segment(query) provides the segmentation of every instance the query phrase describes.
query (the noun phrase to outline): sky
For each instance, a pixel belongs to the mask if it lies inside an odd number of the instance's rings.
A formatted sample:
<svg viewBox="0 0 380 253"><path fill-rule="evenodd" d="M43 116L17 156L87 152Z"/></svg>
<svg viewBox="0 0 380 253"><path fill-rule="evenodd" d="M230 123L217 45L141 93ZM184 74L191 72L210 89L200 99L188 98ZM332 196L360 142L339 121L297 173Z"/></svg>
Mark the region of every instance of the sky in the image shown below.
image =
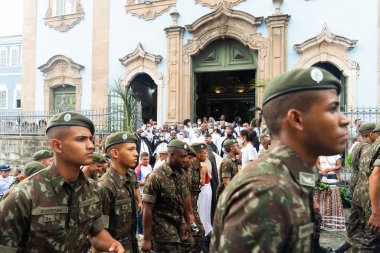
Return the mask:
<svg viewBox="0 0 380 253"><path fill-rule="evenodd" d="M23 12L23 0L0 0L0 36L20 35L22 34Z"/></svg>

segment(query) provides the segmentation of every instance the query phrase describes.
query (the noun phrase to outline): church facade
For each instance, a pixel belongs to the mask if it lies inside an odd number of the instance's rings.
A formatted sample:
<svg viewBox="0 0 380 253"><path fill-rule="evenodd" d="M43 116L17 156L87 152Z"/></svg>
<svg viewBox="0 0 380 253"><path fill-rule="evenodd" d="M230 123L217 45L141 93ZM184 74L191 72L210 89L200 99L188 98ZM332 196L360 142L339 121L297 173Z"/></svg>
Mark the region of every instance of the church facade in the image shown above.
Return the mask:
<svg viewBox="0 0 380 253"><path fill-rule="evenodd" d="M125 87L131 87L141 99L141 113L144 120L154 118L160 124L164 122L180 122L187 118L193 119L205 115L217 117L224 113L230 120L239 113L248 118L249 109L260 106L265 84L275 76L290 69L315 66L327 69L343 82L344 88L340 97L342 108L361 106L379 106L378 85L378 1L372 0L360 5L356 0L319 0L315 1L297 0L97 0L90 1L77 0L24 0L23 56L22 67L22 109L46 111L103 109L110 106L110 87L116 82Z"/></svg>

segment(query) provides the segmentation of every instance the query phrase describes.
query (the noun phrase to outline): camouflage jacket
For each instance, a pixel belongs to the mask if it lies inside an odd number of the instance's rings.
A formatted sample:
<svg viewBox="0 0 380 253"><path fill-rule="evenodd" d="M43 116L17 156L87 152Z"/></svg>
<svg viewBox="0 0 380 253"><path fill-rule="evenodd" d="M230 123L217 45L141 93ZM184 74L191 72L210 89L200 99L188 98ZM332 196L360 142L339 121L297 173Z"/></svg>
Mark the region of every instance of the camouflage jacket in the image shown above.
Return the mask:
<svg viewBox="0 0 380 253"><path fill-rule="evenodd" d="M184 170L172 169L166 162L148 175L145 182L143 201L145 202L154 204L153 215L152 230L151 230L153 241L161 243L170 242L180 242L181 228L181 224L184 214L184 199L189 196L188 184L186 172Z"/></svg>
<svg viewBox="0 0 380 253"><path fill-rule="evenodd" d="M79 252L85 244L88 235L95 235L103 229L103 225L101 217L101 205L97 188L96 182L85 177L83 173L79 170L79 175L75 183L67 183L60 174L53 163L49 167L39 172L24 180L0 202L0 252L70 252L74 253Z"/></svg>
<svg viewBox="0 0 380 253"><path fill-rule="evenodd" d="M365 146L370 146L370 144L367 140L363 139L362 141L355 146L351 154L352 173L350 181L351 190L354 190L355 187L359 178L359 170L360 160L362 156L362 152Z"/></svg>
<svg viewBox="0 0 380 253"><path fill-rule="evenodd" d="M215 214L211 247L211 252L232 252L237 253L241 252L270 253L311 253L311 243L314 223L312 221L312 191L315 184L313 172L295 152L285 145L280 145L268 152L254 163L250 163L247 168L236 175L220 196Z"/></svg>
<svg viewBox="0 0 380 253"><path fill-rule="evenodd" d="M359 159L358 166L358 170L356 175L357 179L356 185L355 185L352 199L352 203L357 206L365 208L368 207L369 197L369 178L371 169L372 145L368 143L365 145L363 145Z"/></svg>
<svg viewBox="0 0 380 253"><path fill-rule="evenodd" d="M105 227L114 238L122 243L123 246L126 251L137 252L136 227L137 229L136 205L137 207L135 194L136 184L135 186L136 178L134 170L128 170L127 175L121 175L111 166L103 176L99 179L98 183L102 206L104 220L106 221Z"/></svg>
<svg viewBox="0 0 380 253"><path fill-rule="evenodd" d="M219 175L220 184L223 184L223 178L231 178L232 181L232 179L238 172L238 165L237 167L238 162L237 159L229 154L224 158L223 158L222 162L220 166Z"/></svg>
<svg viewBox="0 0 380 253"><path fill-rule="evenodd" d="M188 171L189 184L188 186L190 193L193 211L197 213L197 203L200 191L201 182L200 184L201 177L200 174L201 169L201 165L199 161L196 160L190 167Z"/></svg>

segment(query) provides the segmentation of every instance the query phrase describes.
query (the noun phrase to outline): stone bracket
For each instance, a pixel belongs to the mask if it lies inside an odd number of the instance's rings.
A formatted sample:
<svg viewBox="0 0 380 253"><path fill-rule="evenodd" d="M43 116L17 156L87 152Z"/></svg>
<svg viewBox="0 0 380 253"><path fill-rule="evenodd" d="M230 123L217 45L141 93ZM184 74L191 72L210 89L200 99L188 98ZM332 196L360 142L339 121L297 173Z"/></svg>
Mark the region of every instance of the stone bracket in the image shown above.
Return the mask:
<svg viewBox="0 0 380 253"><path fill-rule="evenodd" d="M171 8L176 5L176 0L151 0L146 2L148 3L137 3L136 4L134 0L127 0L127 2L125 6L126 12L143 19L146 20L153 20L167 11Z"/></svg>

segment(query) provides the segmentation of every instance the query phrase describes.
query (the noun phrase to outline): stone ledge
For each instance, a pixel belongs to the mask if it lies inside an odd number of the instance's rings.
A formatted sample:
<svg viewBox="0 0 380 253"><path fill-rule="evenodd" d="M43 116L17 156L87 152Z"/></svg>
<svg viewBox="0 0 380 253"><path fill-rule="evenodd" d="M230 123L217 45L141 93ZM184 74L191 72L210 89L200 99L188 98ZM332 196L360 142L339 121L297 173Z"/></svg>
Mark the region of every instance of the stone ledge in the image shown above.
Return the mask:
<svg viewBox="0 0 380 253"><path fill-rule="evenodd" d="M66 32L77 24L82 20L84 19L84 12L80 13L77 13L59 16L49 17L44 18L45 22L45 25L47 25L51 28L52 28L61 32Z"/></svg>

